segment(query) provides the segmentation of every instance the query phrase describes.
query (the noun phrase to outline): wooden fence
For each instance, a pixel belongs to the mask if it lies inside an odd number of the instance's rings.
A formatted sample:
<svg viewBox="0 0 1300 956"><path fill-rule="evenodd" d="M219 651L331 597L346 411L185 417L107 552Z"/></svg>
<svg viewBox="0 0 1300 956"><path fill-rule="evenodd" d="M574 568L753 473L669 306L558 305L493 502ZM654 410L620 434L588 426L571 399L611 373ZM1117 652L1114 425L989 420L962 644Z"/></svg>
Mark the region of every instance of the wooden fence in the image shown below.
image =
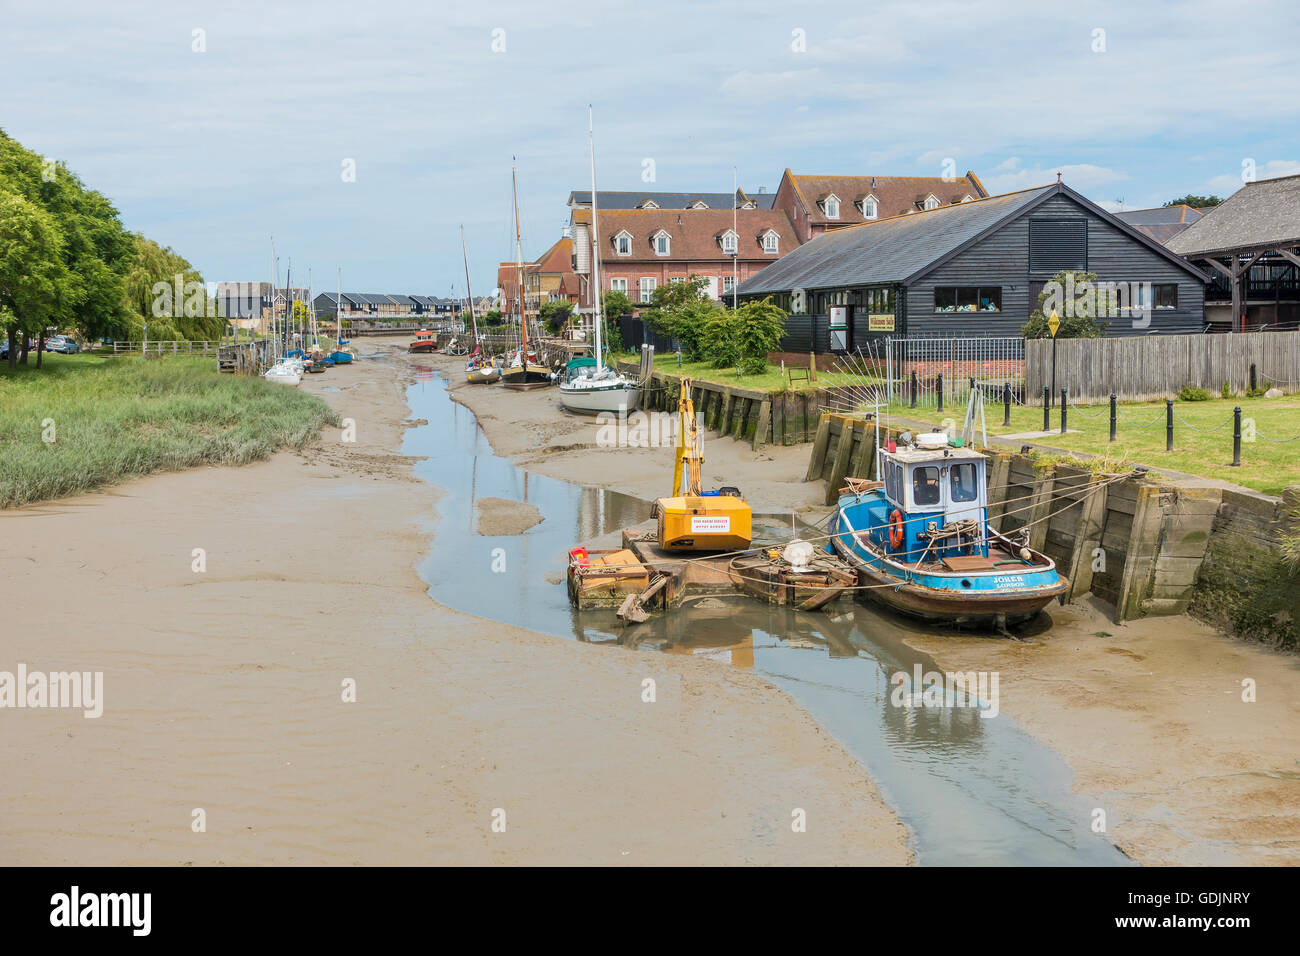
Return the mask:
<svg viewBox="0 0 1300 956"><path fill-rule="evenodd" d="M1107 402L1112 391L1121 400L1140 401L1175 397L1183 386L1197 386L1218 394L1226 382L1233 393L1242 393L1251 387L1275 386L1285 391L1300 391L1300 331L1219 334L1159 335L1087 339L1063 339L1056 342L1055 389L1068 388L1070 401L1082 404ZM1043 386L1052 386L1053 348L1052 340L1026 340L1026 403L1041 403Z"/></svg>

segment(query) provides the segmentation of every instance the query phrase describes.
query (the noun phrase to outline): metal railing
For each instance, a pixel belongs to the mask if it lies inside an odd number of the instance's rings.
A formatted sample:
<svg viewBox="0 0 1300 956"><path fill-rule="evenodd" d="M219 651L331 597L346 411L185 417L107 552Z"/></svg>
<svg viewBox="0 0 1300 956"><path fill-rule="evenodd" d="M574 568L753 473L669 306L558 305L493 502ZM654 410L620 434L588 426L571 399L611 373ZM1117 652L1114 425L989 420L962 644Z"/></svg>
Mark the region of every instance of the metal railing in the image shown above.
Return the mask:
<svg viewBox="0 0 1300 956"><path fill-rule="evenodd" d="M870 352L873 366L877 369L889 399L916 407L943 409L965 405L973 388L987 395L999 395L1008 384L1016 396L1023 396L1025 382L1024 339L1010 336L967 338L890 338L861 350L864 357Z"/></svg>
<svg viewBox="0 0 1300 956"><path fill-rule="evenodd" d="M150 340L146 341L116 341L111 344L114 353L129 353L166 355L193 354L204 355L215 354L221 346L233 344L229 341Z"/></svg>

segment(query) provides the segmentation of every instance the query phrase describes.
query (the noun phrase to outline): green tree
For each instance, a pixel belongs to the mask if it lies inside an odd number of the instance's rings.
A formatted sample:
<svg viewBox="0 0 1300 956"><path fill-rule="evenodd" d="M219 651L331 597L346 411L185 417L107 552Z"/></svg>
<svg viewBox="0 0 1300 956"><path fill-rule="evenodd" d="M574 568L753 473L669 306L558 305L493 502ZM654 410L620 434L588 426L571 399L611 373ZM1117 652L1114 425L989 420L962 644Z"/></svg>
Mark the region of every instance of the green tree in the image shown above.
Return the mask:
<svg viewBox="0 0 1300 956"><path fill-rule="evenodd" d="M705 344L711 322L717 323L716 313L722 308L703 291L707 280L693 274L688 280L658 287L653 291L651 304L641 309L641 318L658 333L677 340L684 356L691 362L709 357Z"/></svg>
<svg viewBox="0 0 1300 956"><path fill-rule="evenodd" d="M1060 322L1057 338L1100 338L1108 323L1101 320L1113 317L1108 298L1097 294L1098 276L1093 272L1063 270L1055 274L1039 294L1037 307L1021 330L1021 334L1025 339L1052 338L1048 318L1052 311L1056 312Z"/></svg>
<svg viewBox="0 0 1300 956"><path fill-rule="evenodd" d="M772 302L769 297L759 301L747 302L731 312L734 317L735 337L741 355L739 365L744 374L760 374L767 368L767 355L778 348L785 334L787 313Z"/></svg>
<svg viewBox="0 0 1300 956"><path fill-rule="evenodd" d="M52 216L37 205L14 193L0 190L0 309L8 342L8 362L11 369L16 365L20 336L42 335L44 330L67 306L65 298L70 287L62 254L62 236Z"/></svg>
<svg viewBox="0 0 1300 956"><path fill-rule="evenodd" d="M568 324L572 309L572 303L565 301L549 301L541 305L539 309L539 316L549 332L553 335L559 335Z"/></svg>
<svg viewBox="0 0 1300 956"><path fill-rule="evenodd" d="M1213 207L1218 205L1224 201L1216 195L1202 196L1190 194L1185 196L1163 203L1164 207L1179 205L1186 205L1190 207L1200 209Z"/></svg>
<svg viewBox="0 0 1300 956"><path fill-rule="evenodd" d="M215 340L221 338L226 328L226 320L219 316L214 301L207 296L202 275L189 261L174 251L138 234L131 234L134 248L125 277L124 285L130 337L139 338L143 333L143 325L148 324L150 340Z"/></svg>

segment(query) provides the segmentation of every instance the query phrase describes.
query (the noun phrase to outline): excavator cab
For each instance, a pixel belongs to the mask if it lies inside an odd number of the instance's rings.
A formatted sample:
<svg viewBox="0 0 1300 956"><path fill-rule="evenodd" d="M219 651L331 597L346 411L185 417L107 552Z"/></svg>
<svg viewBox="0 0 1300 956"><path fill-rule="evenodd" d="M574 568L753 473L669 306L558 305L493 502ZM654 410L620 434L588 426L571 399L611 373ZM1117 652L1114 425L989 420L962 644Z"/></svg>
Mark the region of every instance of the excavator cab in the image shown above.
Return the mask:
<svg viewBox="0 0 1300 956"><path fill-rule="evenodd" d="M658 499L655 504L659 548L669 551L719 551L744 550L750 548L752 533L752 510L737 488L729 486L709 491L702 490L702 462L700 432L691 397L691 380L682 379L679 403L680 423L676 453L672 496Z"/></svg>

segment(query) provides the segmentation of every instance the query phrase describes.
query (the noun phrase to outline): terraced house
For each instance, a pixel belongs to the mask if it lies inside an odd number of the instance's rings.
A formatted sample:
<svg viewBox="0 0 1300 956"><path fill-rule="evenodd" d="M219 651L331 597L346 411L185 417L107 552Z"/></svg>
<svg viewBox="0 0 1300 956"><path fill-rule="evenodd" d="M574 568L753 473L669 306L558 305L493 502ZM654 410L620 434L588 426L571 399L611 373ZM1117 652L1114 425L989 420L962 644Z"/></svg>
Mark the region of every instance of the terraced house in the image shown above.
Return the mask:
<svg viewBox="0 0 1300 956"><path fill-rule="evenodd" d="M729 300L738 284L756 275L801 243L788 214L777 209L697 207L673 209L641 207L599 210L600 276L602 290L623 291L635 304L650 303L655 288L696 275L706 279L705 292L714 299ZM578 206L571 210L571 232L573 239L573 269L580 287L579 314L592 313L592 227L590 207ZM732 194L722 194L730 202Z"/></svg>
<svg viewBox="0 0 1300 956"><path fill-rule="evenodd" d="M794 174L786 168L773 199L773 208L784 211L791 217L802 243L821 234L845 227L987 198L988 194L977 175L969 170L963 177L835 176Z"/></svg>

